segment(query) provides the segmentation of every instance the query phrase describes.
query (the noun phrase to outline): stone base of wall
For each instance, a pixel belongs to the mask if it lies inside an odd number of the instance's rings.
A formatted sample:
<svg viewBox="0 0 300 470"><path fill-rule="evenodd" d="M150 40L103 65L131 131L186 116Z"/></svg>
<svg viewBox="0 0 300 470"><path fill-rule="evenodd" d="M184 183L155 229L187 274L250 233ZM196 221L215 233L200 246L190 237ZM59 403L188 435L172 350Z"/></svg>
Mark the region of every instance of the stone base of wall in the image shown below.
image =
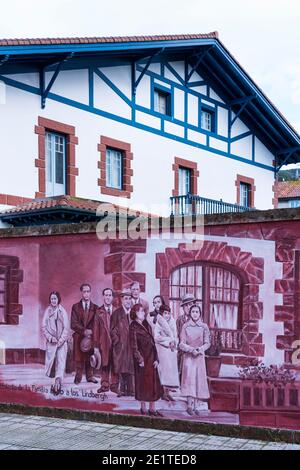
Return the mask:
<svg viewBox="0 0 300 470"><path fill-rule="evenodd" d="M26 349L16 349L18 348L11 349L9 348L5 350L5 363L8 364L45 364L45 351L41 349L34 348Z"/></svg>

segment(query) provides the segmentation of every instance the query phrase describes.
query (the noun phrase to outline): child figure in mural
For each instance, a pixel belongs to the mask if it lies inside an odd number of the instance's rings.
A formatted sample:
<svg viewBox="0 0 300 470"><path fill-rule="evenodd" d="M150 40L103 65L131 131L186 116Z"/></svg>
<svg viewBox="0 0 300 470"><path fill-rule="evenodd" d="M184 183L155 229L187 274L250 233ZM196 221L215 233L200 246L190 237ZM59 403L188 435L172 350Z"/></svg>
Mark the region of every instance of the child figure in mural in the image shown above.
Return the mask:
<svg viewBox="0 0 300 470"><path fill-rule="evenodd" d="M179 376L177 358L177 353L178 339L176 323L172 316L170 307L166 305L161 305L159 312L159 319L156 324L156 328L154 330L154 336L158 354L159 362L159 369L160 379L164 389L163 399L170 401L174 401L174 398L171 396L170 391L179 388Z"/></svg>
<svg viewBox="0 0 300 470"><path fill-rule="evenodd" d="M150 325L145 319L146 313L142 304L135 304L130 311L131 323L129 329L131 350L133 354L134 362L135 390L135 399L141 402L141 407L140 411L142 415L159 416L163 415L155 409L155 402L161 398L163 394L163 390L158 373L158 357L156 348ZM149 409L147 412L146 405L147 401L149 404Z"/></svg>
<svg viewBox="0 0 300 470"><path fill-rule="evenodd" d="M46 339L46 347L45 372L48 377L55 377L55 381L50 390L57 396L60 392L61 388L66 366L67 350L67 344L70 334L70 329L68 316L65 310L61 304L61 297L58 291L54 291L50 293L49 300L49 305L45 311L42 324L42 331Z"/></svg>
<svg viewBox="0 0 300 470"><path fill-rule="evenodd" d="M209 400L209 395L205 359L205 352L210 346L210 334L208 326L203 322L201 309L199 305L193 305L190 309L190 318L183 326L181 331L179 348L183 353L181 391L182 396L187 396L187 413L192 416L193 414L200 415L200 408L203 400Z"/></svg>

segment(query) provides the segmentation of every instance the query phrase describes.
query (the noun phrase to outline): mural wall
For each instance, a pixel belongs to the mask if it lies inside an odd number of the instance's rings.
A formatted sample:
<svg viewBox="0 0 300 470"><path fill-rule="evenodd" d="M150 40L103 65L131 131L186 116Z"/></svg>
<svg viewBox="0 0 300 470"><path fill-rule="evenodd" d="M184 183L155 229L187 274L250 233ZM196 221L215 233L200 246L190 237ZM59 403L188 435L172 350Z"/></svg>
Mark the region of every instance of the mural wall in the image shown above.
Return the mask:
<svg viewBox="0 0 300 470"><path fill-rule="evenodd" d="M129 240L99 241L95 233L17 237L0 239L0 402L16 403L140 415L161 416L165 418L300 429L300 324L299 305L300 283L300 221L265 222L206 226L204 244L195 249L181 240L175 240L170 237Z"/></svg>

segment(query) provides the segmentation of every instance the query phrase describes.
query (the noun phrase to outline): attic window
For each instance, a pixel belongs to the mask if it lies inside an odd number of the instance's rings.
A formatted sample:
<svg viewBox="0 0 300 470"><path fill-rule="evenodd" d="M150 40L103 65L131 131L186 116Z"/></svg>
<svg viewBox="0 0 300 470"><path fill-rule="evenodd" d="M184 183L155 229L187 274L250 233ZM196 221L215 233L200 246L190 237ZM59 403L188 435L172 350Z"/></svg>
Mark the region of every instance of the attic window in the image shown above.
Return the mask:
<svg viewBox="0 0 300 470"><path fill-rule="evenodd" d="M162 114L166 115L171 116L171 93L165 90L160 89L155 87L154 90L154 110L159 113Z"/></svg>
<svg viewBox="0 0 300 470"><path fill-rule="evenodd" d="M204 108L202 108L201 111L201 128L207 131L211 132L215 132L215 111L210 109Z"/></svg>

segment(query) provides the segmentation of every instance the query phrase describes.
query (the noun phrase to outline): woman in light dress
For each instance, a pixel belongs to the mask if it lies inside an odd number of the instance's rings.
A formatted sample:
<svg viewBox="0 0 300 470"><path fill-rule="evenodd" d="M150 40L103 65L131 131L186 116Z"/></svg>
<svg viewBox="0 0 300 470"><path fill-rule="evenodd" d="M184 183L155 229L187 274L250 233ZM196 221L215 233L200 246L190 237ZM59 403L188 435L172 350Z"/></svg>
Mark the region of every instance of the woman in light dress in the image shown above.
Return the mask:
<svg viewBox="0 0 300 470"><path fill-rule="evenodd" d="M65 310L61 304L61 297L58 291L52 291L49 296L49 305L45 311L42 324L42 331L46 340L45 374L49 377L55 377L55 382L50 391L56 395L60 393L62 382L66 367L67 349L67 344L70 334L70 328L68 316Z"/></svg>
<svg viewBox="0 0 300 470"><path fill-rule="evenodd" d="M176 322L172 316L170 307L166 305L161 305L159 312L159 319L154 330L154 337L159 359L159 369L160 379L164 389L164 393L163 398L168 401L174 401L174 398L171 396L170 391L179 388L179 378L177 358L177 354L178 340Z"/></svg>
<svg viewBox="0 0 300 470"><path fill-rule="evenodd" d="M187 397L187 413L192 416L195 414L199 416L202 402L209 399L209 392L207 378L205 359L205 352L210 346L210 334L208 326L203 322L201 309L199 305L193 305L190 309L190 319L184 324L181 332L179 348L183 351L183 359L181 389L181 395Z"/></svg>

